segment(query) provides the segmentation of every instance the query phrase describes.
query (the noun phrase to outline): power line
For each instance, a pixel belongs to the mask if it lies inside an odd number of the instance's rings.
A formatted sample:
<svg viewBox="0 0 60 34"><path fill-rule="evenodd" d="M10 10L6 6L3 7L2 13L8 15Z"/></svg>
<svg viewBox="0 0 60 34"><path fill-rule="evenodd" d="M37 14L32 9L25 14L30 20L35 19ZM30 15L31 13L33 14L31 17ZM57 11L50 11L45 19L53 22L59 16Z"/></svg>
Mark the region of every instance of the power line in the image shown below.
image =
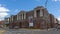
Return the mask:
<svg viewBox="0 0 60 34"><path fill-rule="evenodd" d="M46 0L45 5L46 8L47 6L48 0Z"/></svg>

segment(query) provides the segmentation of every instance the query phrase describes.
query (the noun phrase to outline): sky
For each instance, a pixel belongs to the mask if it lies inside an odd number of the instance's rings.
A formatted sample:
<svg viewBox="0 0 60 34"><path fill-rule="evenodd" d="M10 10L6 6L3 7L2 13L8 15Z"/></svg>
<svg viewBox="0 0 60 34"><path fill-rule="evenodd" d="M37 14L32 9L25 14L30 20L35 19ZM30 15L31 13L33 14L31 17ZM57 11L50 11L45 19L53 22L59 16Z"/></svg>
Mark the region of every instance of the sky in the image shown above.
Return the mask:
<svg viewBox="0 0 60 34"><path fill-rule="evenodd" d="M45 6L45 4L46 0L0 0L0 22L2 19L3 21L5 17L10 17L11 15L15 15L22 10L27 11L33 10L35 7L40 6ZM56 19L57 18L59 21L60 19L60 0L48 0L46 8L47 8L48 12L54 15Z"/></svg>

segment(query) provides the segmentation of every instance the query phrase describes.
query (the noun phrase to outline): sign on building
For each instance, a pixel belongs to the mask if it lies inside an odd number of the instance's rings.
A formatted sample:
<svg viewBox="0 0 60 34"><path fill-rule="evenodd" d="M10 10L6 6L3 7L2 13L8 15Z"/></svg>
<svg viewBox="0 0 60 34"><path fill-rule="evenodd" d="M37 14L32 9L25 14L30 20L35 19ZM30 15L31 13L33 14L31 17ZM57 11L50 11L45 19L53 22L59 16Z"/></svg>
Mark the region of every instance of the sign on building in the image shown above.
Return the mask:
<svg viewBox="0 0 60 34"><path fill-rule="evenodd" d="M29 27L33 27L33 17L31 15L29 18Z"/></svg>

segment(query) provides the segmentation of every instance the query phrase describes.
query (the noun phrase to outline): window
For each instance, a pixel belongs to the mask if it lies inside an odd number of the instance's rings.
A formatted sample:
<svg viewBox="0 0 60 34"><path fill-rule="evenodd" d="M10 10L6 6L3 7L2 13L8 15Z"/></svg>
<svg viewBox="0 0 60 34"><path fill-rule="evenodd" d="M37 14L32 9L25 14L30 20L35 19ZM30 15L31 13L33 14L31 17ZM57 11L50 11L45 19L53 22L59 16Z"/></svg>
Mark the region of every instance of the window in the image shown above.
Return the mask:
<svg viewBox="0 0 60 34"><path fill-rule="evenodd" d="M40 17L44 16L43 15L43 11L40 11Z"/></svg>
<svg viewBox="0 0 60 34"><path fill-rule="evenodd" d="M37 17L40 17L40 10L37 10Z"/></svg>

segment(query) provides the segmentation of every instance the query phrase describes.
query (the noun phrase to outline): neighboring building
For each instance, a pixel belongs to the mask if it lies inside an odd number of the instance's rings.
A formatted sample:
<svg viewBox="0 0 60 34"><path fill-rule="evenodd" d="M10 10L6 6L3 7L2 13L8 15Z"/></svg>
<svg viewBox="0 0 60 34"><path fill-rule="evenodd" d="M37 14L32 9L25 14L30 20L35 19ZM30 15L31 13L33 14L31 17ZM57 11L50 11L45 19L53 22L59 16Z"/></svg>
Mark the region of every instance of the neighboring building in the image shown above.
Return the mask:
<svg viewBox="0 0 60 34"><path fill-rule="evenodd" d="M3 26L6 27L7 27L7 24L9 24L9 16L7 19L6 17L4 21L3 19Z"/></svg>
<svg viewBox="0 0 60 34"><path fill-rule="evenodd" d="M14 15L11 15L10 20L11 24L13 21L13 19Z"/></svg>
<svg viewBox="0 0 60 34"><path fill-rule="evenodd" d="M4 22L6 23L3 24L8 24L9 22L9 18L5 18Z"/></svg>
<svg viewBox="0 0 60 34"><path fill-rule="evenodd" d="M3 27L3 21L0 21L0 28Z"/></svg>
<svg viewBox="0 0 60 34"><path fill-rule="evenodd" d="M10 20L9 18L10 22L9 20L10 28L12 28L17 24L15 24L17 20L17 15L11 15Z"/></svg>
<svg viewBox="0 0 60 34"><path fill-rule="evenodd" d="M58 20L53 16L55 15L49 14L50 22L51 24L51 28L53 28L57 27L58 23Z"/></svg>
<svg viewBox="0 0 60 34"><path fill-rule="evenodd" d="M0 25L3 24L1 20L0 22Z"/></svg>
<svg viewBox="0 0 60 34"><path fill-rule="evenodd" d="M54 20L54 25L53 23L55 29L56 28L58 27L58 21L55 17Z"/></svg>
<svg viewBox="0 0 60 34"><path fill-rule="evenodd" d="M18 13L17 15L11 16L9 20L10 20L10 24L12 28L18 27L19 28L30 28L41 29L45 29L53 27L54 20L54 16L53 15L48 13L47 9L42 6L37 6L37 7L30 11L27 11L27 12L23 10Z"/></svg>
<svg viewBox="0 0 60 34"><path fill-rule="evenodd" d="M51 28L53 28L54 20L54 15L50 14L49 15L51 26Z"/></svg>

